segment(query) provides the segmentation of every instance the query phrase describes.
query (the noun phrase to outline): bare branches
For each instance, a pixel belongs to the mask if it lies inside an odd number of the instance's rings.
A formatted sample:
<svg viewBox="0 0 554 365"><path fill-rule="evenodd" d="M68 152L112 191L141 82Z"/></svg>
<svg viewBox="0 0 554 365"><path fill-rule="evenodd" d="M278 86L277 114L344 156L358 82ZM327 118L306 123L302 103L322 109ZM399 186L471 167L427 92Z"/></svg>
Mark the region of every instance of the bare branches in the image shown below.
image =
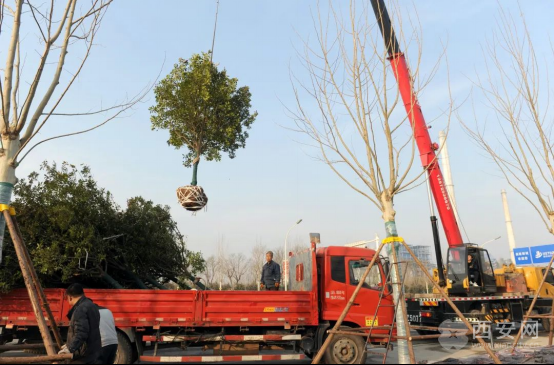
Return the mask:
<svg viewBox="0 0 554 365"><path fill-rule="evenodd" d="M4 81L4 88L2 94L2 99L3 120L7 130L9 127L9 116L11 97L13 82L14 62L18 46L21 23L21 17L23 4L24 0L17 0L14 15L13 26L7 54Z"/></svg>
<svg viewBox="0 0 554 365"><path fill-rule="evenodd" d="M297 131L314 141L321 159L350 187L368 199L383 212L386 206L391 207L394 195L410 187L421 175L412 179L410 173L415 160L416 150L412 128L405 128L409 124L395 79L391 73L390 62L377 24L373 21L373 12L368 2L351 0L348 7L344 6L346 16L329 0L326 15L320 6L312 17L316 41L303 40L304 49L298 52L298 56L308 76L303 80L297 74L290 75L297 108L288 110L295 122ZM413 84L416 93L428 84L431 77L435 75L444 54L440 55L428 78L420 77L421 51L421 33L418 20L403 24L398 4L394 3L392 16L402 45L407 49L417 49L414 62ZM451 100L446 114L449 121L452 110Z"/></svg>
<svg viewBox="0 0 554 365"><path fill-rule="evenodd" d="M61 47L59 59L54 76L49 86L32 117L25 133L22 138L23 143L30 138L39 119L50 100L60 80L61 73L64 67L66 55L72 29L71 26L73 17L75 13L76 0L73 0L71 4L67 19L64 19L66 26L65 36ZM21 129L25 122L20 123Z"/></svg>
<svg viewBox="0 0 554 365"><path fill-rule="evenodd" d="M53 0L38 4L31 0L16 0L13 9L7 7L2 0L0 15L0 30L5 21L4 11L8 12L13 21L12 31L7 54L3 80L0 91L2 106L2 118L1 129L3 134L9 134L11 139L19 140L20 148L11 159L12 166L18 166L17 158L52 116L64 115L55 111L80 74L91 52L96 36L106 12L113 0L91 0L85 5L77 5L77 0L66 0L62 2L63 7L54 7L58 3ZM43 47L31 79L26 79L21 67L21 55L22 41L20 37L22 21L32 26L38 37L38 43ZM125 103L96 111L81 113L72 113L72 115L92 115L113 111L112 115L108 116L104 121L82 131L66 133L60 136L52 137L35 144L31 149L49 140L84 133L95 129L118 117L141 101L152 86L148 86L142 91ZM83 52L75 70L67 70L68 56L72 49ZM72 75L66 81L62 76L64 71ZM18 101L20 92L25 93L20 106ZM23 11L25 5L29 11ZM54 62L51 58L57 58Z"/></svg>
<svg viewBox="0 0 554 365"><path fill-rule="evenodd" d="M56 139L73 136L86 133L94 130L99 128L103 126L109 122L117 118L122 114L127 111L131 109L137 104L141 102L144 98L152 89L153 85L155 85L155 82L148 87L144 90L138 94L131 100L124 104L118 105L118 110L102 122L90 128L76 132L68 133L48 138L41 141L32 146L19 160L18 163L21 163L30 152L38 146L46 142ZM109 108L106 110L113 110L113 108ZM95 114L99 113L99 111L94 113Z"/></svg>
<svg viewBox="0 0 554 365"><path fill-rule="evenodd" d="M496 140L487 137L485 126L471 129L466 125L466 129L475 142L490 156L511 186L533 206L550 232L554 234L554 214L552 202L554 197L554 182L553 153L551 136L552 130L552 117L549 110L549 97L550 89L547 65L541 66L538 62L532 40L524 17L521 13L519 23L501 7L500 10L497 31L484 48L486 64L486 72L484 76L478 76L475 84L484 95L488 104L495 112L499 130Z"/></svg>

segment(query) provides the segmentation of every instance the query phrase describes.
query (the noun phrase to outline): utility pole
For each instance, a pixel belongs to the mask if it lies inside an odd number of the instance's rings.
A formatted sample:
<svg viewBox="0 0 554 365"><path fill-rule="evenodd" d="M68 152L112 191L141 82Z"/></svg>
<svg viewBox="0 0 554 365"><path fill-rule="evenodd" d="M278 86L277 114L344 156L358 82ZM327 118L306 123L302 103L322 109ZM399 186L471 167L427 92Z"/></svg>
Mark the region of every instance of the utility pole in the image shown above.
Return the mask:
<svg viewBox="0 0 554 365"><path fill-rule="evenodd" d="M515 244L515 237L512 224L511 215L509 209L507 198L507 194L504 188L501 192L503 203L505 219L508 238L508 242L510 249L510 257L513 264L516 265L515 260L514 254Z"/></svg>

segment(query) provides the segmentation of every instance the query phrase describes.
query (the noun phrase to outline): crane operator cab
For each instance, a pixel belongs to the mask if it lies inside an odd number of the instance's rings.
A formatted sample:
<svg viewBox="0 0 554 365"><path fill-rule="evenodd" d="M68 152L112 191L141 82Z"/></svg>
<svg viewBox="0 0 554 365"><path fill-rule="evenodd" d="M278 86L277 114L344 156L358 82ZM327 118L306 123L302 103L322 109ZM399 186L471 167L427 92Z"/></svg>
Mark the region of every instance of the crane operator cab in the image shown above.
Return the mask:
<svg viewBox="0 0 554 365"><path fill-rule="evenodd" d="M464 294L469 295L474 295L494 293L497 291L496 281L492 264L487 250L481 248L475 245L469 244L461 246L450 248L448 252L447 275L447 286L449 294L453 294L460 295Z"/></svg>

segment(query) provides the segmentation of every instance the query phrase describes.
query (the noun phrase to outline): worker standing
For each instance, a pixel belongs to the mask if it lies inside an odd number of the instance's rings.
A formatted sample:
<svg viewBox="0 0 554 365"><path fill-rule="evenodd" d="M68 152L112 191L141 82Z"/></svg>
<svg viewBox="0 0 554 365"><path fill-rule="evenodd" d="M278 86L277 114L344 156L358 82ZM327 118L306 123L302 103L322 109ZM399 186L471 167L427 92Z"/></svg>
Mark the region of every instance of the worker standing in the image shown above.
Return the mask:
<svg viewBox="0 0 554 365"><path fill-rule="evenodd" d="M92 364L97 363L101 350L101 339L99 326L100 324L100 314L97 306L89 299L84 294L83 286L79 284L71 284L66 291L67 299L71 308L67 316L70 320L67 340L67 344L62 347L58 354L72 354L74 362L79 363Z"/></svg>
<svg viewBox="0 0 554 365"><path fill-rule="evenodd" d="M118 341L114 318L112 313L109 309L99 306L100 320L100 331L102 347L101 353L99 359L99 363L104 364L114 364L116 357L118 345Z"/></svg>
<svg viewBox="0 0 554 365"><path fill-rule="evenodd" d="M278 291L280 286L281 277L280 266L273 261L273 252L269 251L266 254L266 262L263 266L260 284L261 289L265 289L269 291Z"/></svg>

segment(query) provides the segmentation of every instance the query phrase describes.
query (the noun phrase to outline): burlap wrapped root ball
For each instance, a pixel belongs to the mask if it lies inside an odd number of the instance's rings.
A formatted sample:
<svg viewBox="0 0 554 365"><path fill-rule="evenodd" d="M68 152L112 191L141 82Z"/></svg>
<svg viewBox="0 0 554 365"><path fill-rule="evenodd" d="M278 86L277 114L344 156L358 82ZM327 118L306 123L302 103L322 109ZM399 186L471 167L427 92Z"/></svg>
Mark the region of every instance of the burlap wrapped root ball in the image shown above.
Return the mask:
<svg viewBox="0 0 554 365"><path fill-rule="evenodd" d="M188 185L187 186L179 187L176 192L177 192L178 201L186 210L194 212L200 210L206 206L208 202L208 198L204 191L202 187L198 186Z"/></svg>

